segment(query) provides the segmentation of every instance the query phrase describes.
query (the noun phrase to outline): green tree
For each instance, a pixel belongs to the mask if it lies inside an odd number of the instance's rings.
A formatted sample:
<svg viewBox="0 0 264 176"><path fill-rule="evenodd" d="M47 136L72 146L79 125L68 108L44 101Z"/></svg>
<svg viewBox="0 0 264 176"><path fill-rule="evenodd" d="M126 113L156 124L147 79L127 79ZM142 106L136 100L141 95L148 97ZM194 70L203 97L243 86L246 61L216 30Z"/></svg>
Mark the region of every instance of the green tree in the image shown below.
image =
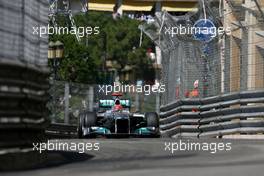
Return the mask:
<svg viewBox="0 0 264 176"><path fill-rule="evenodd" d="M79 14L74 16L77 27L93 27L91 28L99 27L100 34L96 35L90 35L88 37L82 37L81 42L77 42L74 35L70 34L66 35L51 35L49 40L54 41L59 40L63 42L65 47L65 57L61 63L59 71L60 77L63 79L77 82L90 83L98 83L102 76L101 72L104 65L105 59L115 60L121 67L117 69L119 73L126 65L130 65L135 68L136 78L139 79L153 79L154 71L151 65L150 59L146 55L147 49L153 47L153 43L146 37L143 37L141 48L139 47L140 39L140 31L138 28L140 21L130 19L126 17L123 17L117 20L112 19L111 14L99 12L90 12L86 14ZM58 16L57 19L59 26L69 26L70 22L63 16Z"/></svg>

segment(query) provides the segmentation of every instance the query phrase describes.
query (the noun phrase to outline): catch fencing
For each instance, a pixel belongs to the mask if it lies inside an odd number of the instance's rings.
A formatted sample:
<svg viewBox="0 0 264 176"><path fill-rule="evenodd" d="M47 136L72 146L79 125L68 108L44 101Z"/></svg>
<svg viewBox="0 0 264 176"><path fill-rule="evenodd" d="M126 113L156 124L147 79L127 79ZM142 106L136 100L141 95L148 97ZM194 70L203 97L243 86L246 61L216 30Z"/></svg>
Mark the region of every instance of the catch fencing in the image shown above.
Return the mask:
<svg viewBox="0 0 264 176"><path fill-rule="evenodd" d="M95 85L83 84L71 82L59 81L52 81L51 84L52 85L49 91L50 97L51 97L49 101L47 106L51 112L49 118L52 123L62 123L74 125L78 123L79 114L84 111L96 111L98 107L98 103L100 99L112 99L113 97L111 96L112 92L108 92L108 93L100 91L100 85ZM124 92L121 99L129 99L131 102L131 112L142 112L140 113L149 112L158 112L160 107L159 100L159 94L155 92L151 92L148 96L143 92L138 93L136 92Z"/></svg>
<svg viewBox="0 0 264 176"><path fill-rule="evenodd" d="M239 134L264 134L264 91L241 91L243 92L231 93L207 98L195 99L185 99L176 101L161 107L160 122L160 127L162 136L171 137L195 137L199 138L206 137L221 137L226 135Z"/></svg>
<svg viewBox="0 0 264 176"><path fill-rule="evenodd" d="M162 135L172 137L182 137L186 136L191 137L214 137L238 133L263 133L263 113L264 109L263 104L264 76L264 36L263 32L264 10L263 12L264 3L258 0L232 1L234 0L216 1L211 0L205 1L200 0L198 4L198 10L193 12L189 12L184 15L178 16L174 16L165 11L156 14L155 21L151 24L142 24L139 28L161 49L162 55L161 84L166 85L166 92L161 94L161 103L160 126ZM209 41L198 40L195 35L182 34L174 32L176 29L192 27L201 19L208 19L214 24L217 29L220 27L230 27L230 34L226 29L223 35L219 34Z"/></svg>
<svg viewBox="0 0 264 176"><path fill-rule="evenodd" d="M161 94L161 104L166 105L176 100L180 100L189 97L202 98L240 91L253 90L264 90L264 51L263 47L264 43L263 29L263 11L256 7L260 6L263 10L264 3L258 0L254 1L235 1L231 0L221 1L215 1L211 0L205 1L200 0L198 4L198 11L189 12L184 15L178 16L174 16L165 11L156 14L155 21L150 24L142 24L139 28L159 47L162 52L161 84L166 85L166 92ZM226 28L231 27L231 35L226 32L217 36L211 40L206 42L196 39L194 35L188 34L182 34L175 32L182 27L193 27L198 20L206 18L213 22L216 28L222 27ZM198 83L196 87L198 94L194 94L195 86L195 82Z"/></svg>
<svg viewBox="0 0 264 176"><path fill-rule="evenodd" d="M71 125L63 123L51 123L48 127L45 132L47 137L47 138L51 139L54 138L58 139L65 138L76 138L78 137L77 132L77 125Z"/></svg>

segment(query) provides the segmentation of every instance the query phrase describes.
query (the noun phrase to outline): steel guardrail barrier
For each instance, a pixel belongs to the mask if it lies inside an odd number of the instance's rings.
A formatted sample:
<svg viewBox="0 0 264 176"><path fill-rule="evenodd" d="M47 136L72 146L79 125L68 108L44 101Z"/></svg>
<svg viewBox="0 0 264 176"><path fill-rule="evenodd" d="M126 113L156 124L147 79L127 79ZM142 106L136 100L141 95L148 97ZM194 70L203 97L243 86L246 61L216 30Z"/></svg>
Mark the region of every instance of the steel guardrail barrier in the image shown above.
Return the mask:
<svg viewBox="0 0 264 176"><path fill-rule="evenodd" d="M0 170L11 170L34 167L43 161L46 157L44 153L40 155L37 151L33 151L33 143L46 142L45 129L49 123L48 116L48 111L46 104L49 98L48 92L49 86L49 71L47 64L48 38L42 38L38 35L32 35L33 27L40 26L47 26L48 20L48 2L45 0L37 0L35 1L0 1L0 19L1 23L0 32L1 39L0 46L0 132Z"/></svg>
<svg viewBox="0 0 264 176"><path fill-rule="evenodd" d="M47 139L48 138L77 138L77 125L73 125L61 123L51 123L47 128L45 132L46 132Z"/></svg>
<svg viewBox="0 0 264 176"><path fill-rule="evenodd" d="M212 97L191 99L178 100L160 108L160 127L162 136L171 137L221 137L225 135L236 134L260 134L264 133L264 90L257 90L255 91L245 91L226 94Z"/></svg>

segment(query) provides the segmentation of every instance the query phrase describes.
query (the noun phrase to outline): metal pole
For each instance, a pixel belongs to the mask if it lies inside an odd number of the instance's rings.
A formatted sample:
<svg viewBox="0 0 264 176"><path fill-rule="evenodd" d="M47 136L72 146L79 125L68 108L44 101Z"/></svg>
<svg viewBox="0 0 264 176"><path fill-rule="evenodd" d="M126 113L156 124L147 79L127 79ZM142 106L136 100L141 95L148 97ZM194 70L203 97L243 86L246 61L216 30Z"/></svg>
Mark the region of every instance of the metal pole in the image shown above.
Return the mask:
<svg viewBox="0 0 264 176"><path fill-rule="evenodd" d="M255 3L257 7L260 12L261 15L264 21L264 14L262 10L258 1L256 0L254 0Z"/></svg>
<svg viewBox="0 0 264 176"><path fill-rule="evenodd" d="M56 86L55 88L56 84L55 80L52 80L52 88L51 86L52 90L52 94L53 92L52 99L52 108L51 106L52 110L51 114L52 113L51 119L52 117L51 122L54 123L56 122Z"/></svg>
<svg viewBox="0 0 264 176"><path fill-rule="evenodd" d="M221 45L220 53L221 65L221 93L224 93L225 91L225 57L224 53L225 49L225 35L221 41L220 39Z"/></svg>
<svg viewBox="0 0 264 176"><path fill-rule="evenodd" d="M136 92L135 99L135 110L136 112L139 111L139 96L138 92Z"/></svg>
<svg viewBox="0 0 264 176"><path fill-rule="evenodd" d="M156 96L156 111L159 115L160 109L160 95L157 91Z"/></svg>
<svg viewBox="0 0 264 176"><path fill-rule="evenodd" d="M94 91L93 86L89 86L88 95L88 111L92 112L93 110L94 96Z"/></svg>
<svg viewBox="0 0 264 176"><path fill-rule="evenodd" d="M67 81L65 84L65 91L64 95L65 107L64 118L64 122L65 124L69 124L69 84Z"/></svg>

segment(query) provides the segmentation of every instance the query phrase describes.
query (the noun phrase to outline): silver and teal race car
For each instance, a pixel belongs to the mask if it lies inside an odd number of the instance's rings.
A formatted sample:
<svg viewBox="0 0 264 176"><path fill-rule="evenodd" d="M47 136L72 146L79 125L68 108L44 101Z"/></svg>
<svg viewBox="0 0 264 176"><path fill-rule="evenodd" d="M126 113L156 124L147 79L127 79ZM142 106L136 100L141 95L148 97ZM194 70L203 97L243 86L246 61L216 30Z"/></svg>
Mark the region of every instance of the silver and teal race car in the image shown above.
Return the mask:
<svg viewBox="0 0 264 176"><path fill-rule="evenodd" d="M80 138L87 137L106 136L131 136L154 137L159 137L160 133L159 132L159 115L155 112L150 112L142 114L138 113L131 113L130 110L131 105L130 100L124 100L119 99L119 96L115 96L115 99L109 100L99 100L99 108L97 112L84 112L80 114L79 121L78 130L78 134Z"/></svg>

